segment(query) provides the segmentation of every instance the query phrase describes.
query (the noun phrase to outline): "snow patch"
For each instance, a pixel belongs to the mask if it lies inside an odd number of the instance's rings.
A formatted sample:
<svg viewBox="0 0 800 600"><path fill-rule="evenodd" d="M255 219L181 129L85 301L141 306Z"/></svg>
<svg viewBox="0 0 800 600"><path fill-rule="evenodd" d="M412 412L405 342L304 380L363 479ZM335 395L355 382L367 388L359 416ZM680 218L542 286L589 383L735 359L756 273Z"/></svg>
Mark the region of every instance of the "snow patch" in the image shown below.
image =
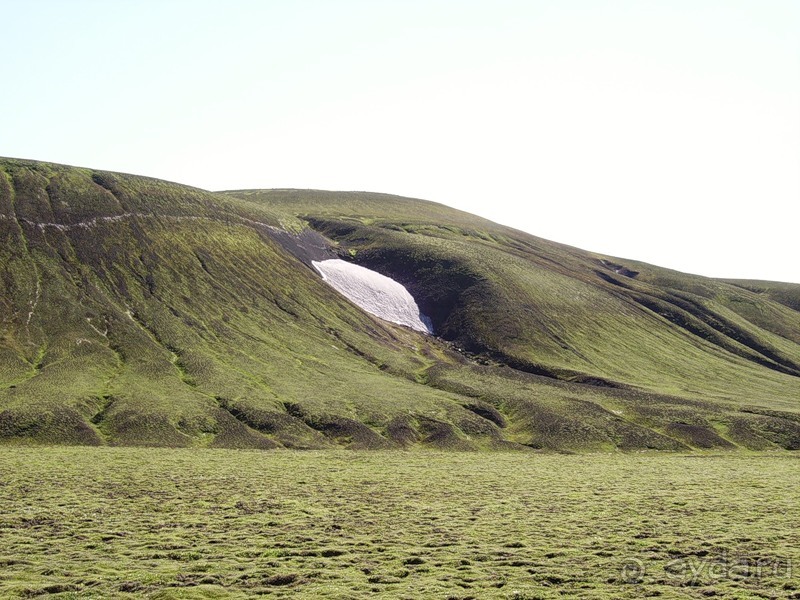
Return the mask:
<svg viewBox="0 0 800 600"><path fill-rule="evenodd" d="M311 261L314 267L328 284L364 310L384 320L409 327L425 333L433 333L433 327L429 318L421 313L413 297L404 286L392 279L367 268L339 259L331 259L322 261Z"/></svg>

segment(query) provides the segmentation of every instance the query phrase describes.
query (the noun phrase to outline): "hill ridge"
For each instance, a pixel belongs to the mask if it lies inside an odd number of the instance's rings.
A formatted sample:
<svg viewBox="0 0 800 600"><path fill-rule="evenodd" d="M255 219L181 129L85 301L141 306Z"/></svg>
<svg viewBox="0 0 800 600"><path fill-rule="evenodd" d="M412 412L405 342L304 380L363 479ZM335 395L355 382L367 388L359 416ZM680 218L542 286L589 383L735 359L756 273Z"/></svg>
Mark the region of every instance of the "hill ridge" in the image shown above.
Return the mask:
<svg viewBox="0 0 800 600"><path fill-rule="evenodd" d="M800 286L768 282L732 282L694 276L550 242L434 202L384 194L289 190L207 191L150 178L30 161L0 159L0 266L0 443L246 447L433 448L574 451L800 448ZM325 284L309 263L321 256L354 261L403 283L435 323L436 339L367 315Z"/></svg>

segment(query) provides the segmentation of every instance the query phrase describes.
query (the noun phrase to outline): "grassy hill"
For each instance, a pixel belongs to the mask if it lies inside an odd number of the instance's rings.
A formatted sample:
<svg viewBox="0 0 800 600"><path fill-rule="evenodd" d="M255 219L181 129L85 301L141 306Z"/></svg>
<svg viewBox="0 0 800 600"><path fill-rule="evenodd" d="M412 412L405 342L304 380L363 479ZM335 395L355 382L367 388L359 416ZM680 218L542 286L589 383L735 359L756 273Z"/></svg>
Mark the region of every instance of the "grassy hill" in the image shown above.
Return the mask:
<svg viewBox="0 0 800 600"><path fill-rule="evenodd" d="M0 159L0 442L7 444L65 444L274 448L396 448L571 450L800 449L800 285L701 278L556 244L435 203L380 194L285 190L210 192L148 178L20 160ZM435 326L435 338L384 322L362 311L326 285L309 265L310 259L339 255L404 282Z"/></svg>

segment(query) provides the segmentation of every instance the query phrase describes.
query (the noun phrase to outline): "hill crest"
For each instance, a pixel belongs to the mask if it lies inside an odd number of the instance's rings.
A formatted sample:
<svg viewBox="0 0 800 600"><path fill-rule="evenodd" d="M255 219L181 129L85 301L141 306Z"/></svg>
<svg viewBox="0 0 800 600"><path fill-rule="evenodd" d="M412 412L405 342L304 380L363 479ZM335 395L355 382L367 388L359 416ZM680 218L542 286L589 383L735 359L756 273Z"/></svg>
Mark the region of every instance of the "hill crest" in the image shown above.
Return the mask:
<svg viewBox="0 0 800 600"><path fill-rule="evenodd" d="M0 443L42 443L250 447L328 447L498 449L578 451L656 449L800 449L800 286L765 282L724 281L683 274L553 243L435 203L380 194L289 190L244 190L214 193L149 178L34 162L0 158L0 262L3 268L0 308ZM410 290L440 337L434 338L375 319L325 285L309 263L320 255L350 260L396 279Z"/></svg>

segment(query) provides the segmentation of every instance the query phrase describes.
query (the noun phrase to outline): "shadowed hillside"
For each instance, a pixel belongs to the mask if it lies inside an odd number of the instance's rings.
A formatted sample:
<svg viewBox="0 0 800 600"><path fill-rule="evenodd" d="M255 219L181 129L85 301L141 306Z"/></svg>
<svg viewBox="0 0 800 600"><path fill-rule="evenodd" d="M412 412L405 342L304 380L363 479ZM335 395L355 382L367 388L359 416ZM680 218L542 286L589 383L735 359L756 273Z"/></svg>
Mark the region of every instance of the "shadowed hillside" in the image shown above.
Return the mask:
<svg viewBox="0 0 800 600"><path fill-rule="evenodd" d="M356 448L538 449L563 450L800 449L800 285L722 280L692 276L560 245L433 203L378 194L282 190L215 193L141 177L0 158L0 320L0 440L7 444L57 443L61 444L319 448L340 445ZM403 282L435 325L433 338L371 317L326 285L308 263L324 257L344 257Z"/></svg>

